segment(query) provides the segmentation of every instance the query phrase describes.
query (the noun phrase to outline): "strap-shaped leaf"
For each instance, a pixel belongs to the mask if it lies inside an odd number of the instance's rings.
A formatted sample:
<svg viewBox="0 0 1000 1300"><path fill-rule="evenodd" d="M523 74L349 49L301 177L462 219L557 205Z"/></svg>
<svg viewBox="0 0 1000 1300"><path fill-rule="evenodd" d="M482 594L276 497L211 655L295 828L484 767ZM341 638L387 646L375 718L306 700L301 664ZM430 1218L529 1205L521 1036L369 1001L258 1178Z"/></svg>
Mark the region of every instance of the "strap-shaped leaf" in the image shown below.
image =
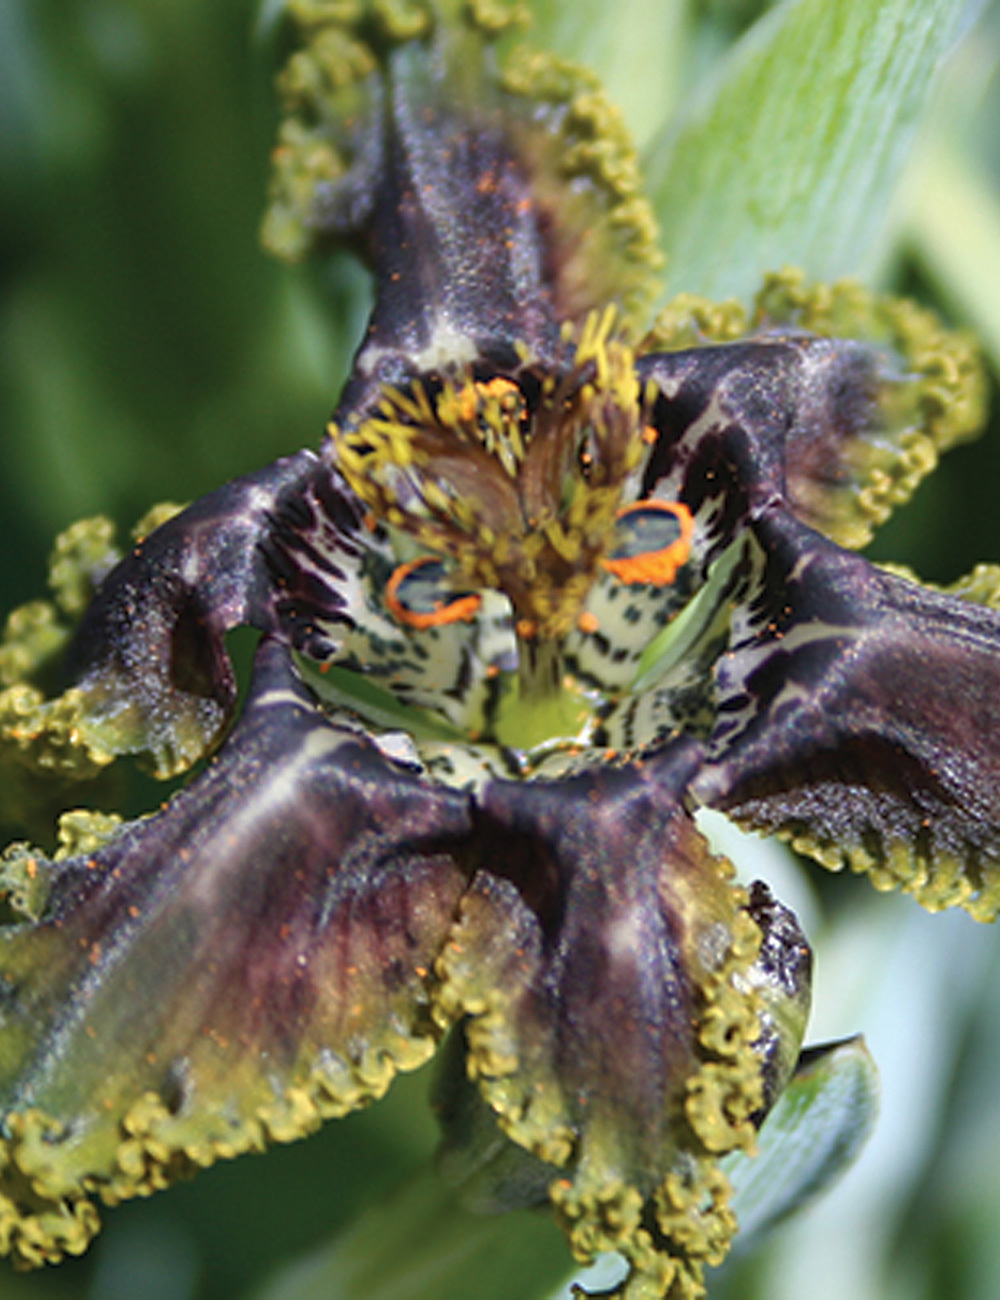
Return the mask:
<svg viewBox="0 0 1000 1300"><path fill-rule="evenodd" d="M753 1245L764 1232L815 1198L845 1171L857 1157L875 1126L879 1101L878 1071L863 1038L855 1038L810 1048L804 1052L790 1082L760 1131L757 1154L750 1158L740 1151L725 1159L724 1166L734 1187L734 1208L741 1228L737 1251Z"/></svg>
<svg viewBox="0 0 1000 1300"><path fill-rule="evenodd" d="M963 0L787 0L755 25L691 102L685 121L665 127L647 149L646 160L656 215L663 228L673 288L748 300L763 273L791 263L826 281L869 270L891 206L890 199L919 120L928 103L936 69L950 46L966 6Z"/></svg>
<svg viewBox="0 0 1000 1300"><path fill-rule="evenodd" d="M455 1193L428 1167L388 1197L382 1197L362 1211L349 1228L319 1249L282 1266L276 1274L254 1289L249 1300L388 1300L393 1296L414 1300L468 1300L472 1290L477 1300L547 1300L570 1270L563 1238L549 1217L525 1212L509 1215L473 1213L463 1207Z"/></svg>

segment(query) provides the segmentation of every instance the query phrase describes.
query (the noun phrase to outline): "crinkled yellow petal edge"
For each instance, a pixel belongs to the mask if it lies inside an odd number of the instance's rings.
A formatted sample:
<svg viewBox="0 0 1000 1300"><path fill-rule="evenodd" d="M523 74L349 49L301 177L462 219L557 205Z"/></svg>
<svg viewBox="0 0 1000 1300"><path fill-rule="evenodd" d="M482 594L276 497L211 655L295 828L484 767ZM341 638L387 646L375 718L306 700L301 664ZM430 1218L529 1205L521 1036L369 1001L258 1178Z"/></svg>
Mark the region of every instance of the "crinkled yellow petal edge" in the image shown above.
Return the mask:
<svg viewBox="0 0 1000 1300"><path fill-rule="evenodd" d="M655 217L642 192L637 156L621 116L591 71L546 52L518 46L500 60L495 87L510 97L511 106L524 105L523 121L511 112L507 124L532 167L537 200L558 227L567 204L581 204L580 222L589 243L605 255L587 257L578 270L588 283L565 286L564 315L575 316L614 299L635 317L647 308L656 287L655 273L662 264ZM382 67L387 51L407 41L430 38L440 26L460 27L490 43L524 25L531 16L525 6L505 0L480 0L444 5L427 0L402 3L325 4L320 0L292 0L286 7L306 43L288 62L278 81L285 112L273 156L271 202L261 230L264 247L285 261L299 261L311 251L317 235L312 219L317 194L347 177L352 163L358 120L364 118L369 79Z"/></svg>
<svg viewBox="0 0 1000 1300"><path fill-rule="evenodd" d="M883 842L877 855L863 845L834 844L815 835L800 831L778 832L778 837L789 843L793 849L832 871L847 869L856 874L866 874L879 892L888 892L898 889L911 896L931 913L960 906L978 921L992 924L1000 913L1000 874L994 861L983 862L979 872L967 857L937 849L930 853L920 851L907 840L887 845ZM879 567L932 589L992 608L1000 608L1000 565L980 564L954 583L942 586L924 582L905 565L886 564Z"/></svg>
<svg viewBox="0 0 1000 1300"><path fill-rule="evenodd" d="M751 1118L762 1105L761 1063L753 1048L761 1033L761 1002L742 979L758 955L761 933L746 909L746 893L730 884L732 868L724 859L713 859L716 899L727 896L729 943L723 954L707 955L715 918L699 915L694 894L685 902L693 937L683 953L683 965L695 983L696 1059L686 1085L686 1097L671 1126L672 1155L656 1188L639 1188L630 1177L621 1137L607 1117L595 1115L583 1132L570 1116L558 1079L535 1062L520 1059L514 1026L516 995L509 970L501 980L490 977L494 964L507 966L511 936L484 951L475 893L465 897L459 922L438 963L437 1008L444 1023L466 1016L467 1067L506 1136L554 1168L548 1194L576 1258L586 1264L605 1251L620 1251L631 1267L619 1293L623 1300L690 1300L704 1295L703 1266L722 1261L738 1225L729 1206L729 1185L715 1160L735 1149L752 1150L756 1131Z"/></svg>
<svg viewBox="0 0 1000 1300"><path fill-rule="evenodd" d="M4 1118L0 1166L7 1191L0 1193L0 1254L11 1255L16 1266L34 1267L83 1252L101 1225L94 1200L109 1206L165 1188L179 1179L218 1161L295 1140L315 1131L323 1120L344 1115L383 1096L397 1072L413 1070L424 1064L436 1049L436 1035L406 1037L389 1030L355 1061L326 1057L294 1083L278 1091L258 1068L242 1090L232 1085L240 1100L201 1110L196 1104L175 1115L162 1097L150 1092L138 1098L121 1119L109 1160L105 1133L75 1134L38 1110L13 1113Z"/></svg>
<svg viewBox="0 0 1000 1300"><path fill-rule="evenodd" d="M877 396L885 429L854 439L844 450L845 485L833 489L819 525L838 544L855 549L864 546L895 507L908 501L923 478L936 466L940 453L980 432L985 422L986 380L974 341L968 333L946 330L931 312L910 300L875 294L856 281L808 282L801 271L788 268L766 276L750 311L734 300L717 303L693 294L680 294L664 308L637 350L641 353L733 342L758 332L800 330L823 336L870 342L887 353L887 379Z"/></svg>
<svg viewBox="0 0 1000 1300"><path fill-rule="evenodd" d="M0 761L13 785L12 797L2 799L14 818L16 801L24 792L19 777L26 773L71 782L90 780L120 753L107 726L99 729L88 716L91 703L82 691L72 687L50 700L31 680L55 662L68 645L74 624L87 606L98 584L121 555L114 543L114 524L100 516L79 520L57 537L49 563L49 584L54 599L29 602L9 614L0 643L0 705ZM135 541L141 539L180 510L174 503L161 503L146 513L131 532Z"/></svg>

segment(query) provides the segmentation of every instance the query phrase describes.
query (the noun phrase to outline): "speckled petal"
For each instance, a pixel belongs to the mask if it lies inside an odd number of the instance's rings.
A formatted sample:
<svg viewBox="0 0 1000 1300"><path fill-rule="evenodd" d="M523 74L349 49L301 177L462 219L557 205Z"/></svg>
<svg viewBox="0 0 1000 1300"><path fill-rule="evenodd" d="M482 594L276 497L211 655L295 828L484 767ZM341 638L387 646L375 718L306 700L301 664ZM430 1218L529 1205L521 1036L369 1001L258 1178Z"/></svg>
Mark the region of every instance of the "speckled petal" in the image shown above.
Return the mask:
<svg viewBox="0 0 1000 1300"><path fill-rule="evenodd" d="M10 898L42 918L0 928L0 1248L31 1264L82 1251L97 1222L87 1195L109 1203L154 1189L201 1165L308 1133L325 1116L341 1114L385 1091L396 1070L415 1067L429 1056L440 1034L429 1011L429 973L449 931L467 876L443 846L468 830L468 804L462 795L426 784L385 759L365 737L329 722L293 676L285 647L266 641L258 654L254 686L242 719L219 758L162 812L111 833L99 826L90 851L52 864L21 850L17 862L24 882L42 878L42 899Z"/></svg>
<svg viewBox="0 0 1000 1300"><path fill-rule="evenodd" d="M716 304L685 294L666 307L639 351L677 350L714 343L784 342L801 350L783 440L784 489L796 515L843 546L862 547L896 506L906 502L945 449L978 433L984 424L985 379L973 344L965 334L945 330L932 314L909 300L874 294L856 282L809 283L799 271L789 269L768 275L749 314L734 302ZM745 414L756 419L748 402Z"/></svg>
<svg viewBox="0 0 1000 1300"><path fill-rule="evenodd" d="M867 870L881 889L900 885L931 909L960 904L982 920L996 917L1000 901L1000 612L922 586L840 549L777 508L753 524L755 572L734 615L731 647L717 668L718 718L709 740L709 762L691 786L697 797L758 829L781 832L828 866Z"/></svg>
<svg viewBox="0 0 1000 1300"><path fill-rule="evenodd" d="M184 770L219 740L236 700L236 684L223 640L224 632L249 621L268 630L273 624L270 583L258 548L281 501L303 493L309 480L322 471L314 454L305 451L212 492L140 540L105 580L79 626L69 656L78 711L92 744L107 753L148 752L158 775L167 776Z"/></svg>
<svg viewBox="0 0 1000 1300"><path fill-rule="evenodd" d="M549 1167L549 1195L580 1259L608 1249L623 1250L634 1268L630 1294L696 1294L703 1263L720 1259L734 1227L712 1156L753 1142L753 1117L764 1103L760 1061L752 1048L761 1031L758 996L735 985L755 960L761 937L725 862L711 856L679 799L701 757L697 742L682 741L644 766L593 772L558 783L488 785L479 812L481 867L461 905L459 922L438 963L438 1004L448 1019L464 1014L468 1067L506 1136Z"/></svg>

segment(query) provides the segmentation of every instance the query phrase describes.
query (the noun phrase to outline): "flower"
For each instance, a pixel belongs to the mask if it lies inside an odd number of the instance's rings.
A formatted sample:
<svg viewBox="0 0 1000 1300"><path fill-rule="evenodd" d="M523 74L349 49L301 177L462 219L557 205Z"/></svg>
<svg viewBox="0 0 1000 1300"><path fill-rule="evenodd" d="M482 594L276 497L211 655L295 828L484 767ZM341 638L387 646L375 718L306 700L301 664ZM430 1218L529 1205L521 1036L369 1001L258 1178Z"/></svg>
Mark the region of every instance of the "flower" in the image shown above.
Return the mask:
<svg viewBox="0 0 1000 1300"><path fill-rule="evenodd" d="M295 1137L384 1093L396 1071L421 1065L451 1029L441 1100L450 1169L484 1206L550 1202L579 1258L619 1248L631 1264L626 1296L696 1295L736 1230L717 1157L746 1148L794 1069L808 1002L809 951L793 917L758 886L744 891L698 833L691 808L710 806L940 906L958 902L983 918L996 915L997 620L989 572L951 593L933 592L851 554L948 444L977 426L977 380L968 348L911 307L774 276L752 315L683 301L638 339L632 328L656 257L651 226L621 130L595 84L553 59L520 53L492 73L483 47L513 16L499 5L473 4L468 20L433 23L427 9L375 6L353 17L319 2L294 6L307 42L288 67L268 243L288 257L337 239L360 245L376 276L376 307L324 445L230 484L147 532L117 565L92 527L63 540L56 587L68 613L99 578L69 650L74 685L51 702L19 680L2 702L7 749L29 765L88 776L122 753L145 754L163 777L219 752L159 814L124 826L70 813L53 859L20 845L7 854L3 880L15 918L0 935L0 1094L4 1118L0 1245L29 1264L83 1249L97 1225L92 1196L112 1204L219 1158ZM33 605L13 619L6 671L20 679L53 655L62 635L51 609ZM237 690L223 635L243 623L262 632L248 698L230 734Z"/></svg>

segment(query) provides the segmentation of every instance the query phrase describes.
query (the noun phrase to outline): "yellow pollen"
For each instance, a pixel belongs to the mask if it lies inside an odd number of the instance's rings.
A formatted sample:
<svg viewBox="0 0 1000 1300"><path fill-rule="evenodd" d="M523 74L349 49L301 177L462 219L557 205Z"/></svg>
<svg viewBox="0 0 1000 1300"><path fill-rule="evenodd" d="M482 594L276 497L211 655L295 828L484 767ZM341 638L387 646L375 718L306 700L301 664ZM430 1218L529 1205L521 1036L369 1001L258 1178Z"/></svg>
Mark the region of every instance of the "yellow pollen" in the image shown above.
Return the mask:
<svg viewBox="0 0 1000 1300"><path fill-rule="evenodd" d="M435 606L435 580L422 573L419 586L403 587L414 571L398 569L385 599L397 619L409 627L431 627L474 618L479 600L472 593L492 588L509 598L520 639L560 643L579 617L585 599L602 566L629 581L670 582L683 559L683 546L663 547L663 555L615 558L615 525L623 489L643 452L644 420L632 349L616 334L620 320L613 307L588 315L581 325L567 327L563 337L576 343L570 365L549 370L521 347L523 371L478 379L470 369L447 378L433 376L382 389L373 414L353 428L329 428L334 462L374 517L409 535L424 554L449 567L455 589L442 577L441 599ZM631 550L644 530L636 526Z"/></svg>

